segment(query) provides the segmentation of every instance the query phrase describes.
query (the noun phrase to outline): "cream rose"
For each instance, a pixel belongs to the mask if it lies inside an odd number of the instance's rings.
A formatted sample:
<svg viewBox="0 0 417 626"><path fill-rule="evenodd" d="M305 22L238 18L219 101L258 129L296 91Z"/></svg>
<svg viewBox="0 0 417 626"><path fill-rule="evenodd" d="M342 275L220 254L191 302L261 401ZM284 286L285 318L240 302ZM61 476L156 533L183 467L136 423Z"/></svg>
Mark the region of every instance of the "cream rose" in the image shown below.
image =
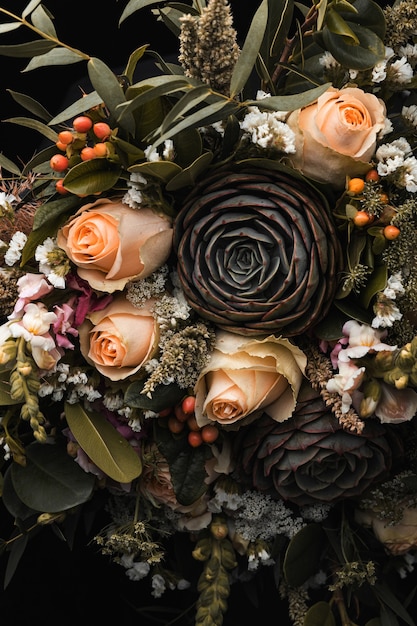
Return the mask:
<svg viewBox="0 0 417 626"><path fill-rule="evenodd" d="M277 421L281 422L289 418L294 410L306 363L306 356L286 339L271 336L264 338L247 338L220 330L216 338L216 343L208 364L201 372L195 387L196 399L195 413L198 424L202 426L213 421L225 426L232 425L236 428L255 419L264 412Z"/></svg>
<svg viewBox="0 0 417 626"><path fill-rule="evenodd" d="M123 289L128 281L134 278L144 278L152 273L167 261L172 248L172 224L169 218L158 215L151 208L132 209L119 200L100 199L84 206L58 231L57 244L62 248L77 267L78 274L89 283L93 289L110 293Z"/></svg>
<svg viewBox="0 0 417 626"><path fill-rule="evenodd" d="M374 512L358 510L355 513L356 520L360 525L371 528L376 537L386 548L392 555L401 555L413 549L417 549L417 508L405 508L403 514L401 521L393 525L389 525L386 521L378 519Z"/></svg>
<svg viewBox="0 0 417 626"><path fill-rule="evenodd" d="M377 136L385 125L386 108L384 102L373 95L357 88L347 88L339 90L331 87L314 103L289 115L287 122L296 135L296 152L291 157L292 164L305 175L322 182L330 183L336 187L343 188L347 176L353 177L365 174L370 168L369 162L375 152Z"/></svg>
<svg viewBox="0 0 417 626"><path fill-rule="evenodd" d="M158 327L152 312L154 300L148 300L141 308L135 307L120 293L105 309L88 314L87 318L79 328L80 350L87 362L93 365L101 374L114 381L123 380L139 371L142 366L156 353L159 337Z"/></svg>

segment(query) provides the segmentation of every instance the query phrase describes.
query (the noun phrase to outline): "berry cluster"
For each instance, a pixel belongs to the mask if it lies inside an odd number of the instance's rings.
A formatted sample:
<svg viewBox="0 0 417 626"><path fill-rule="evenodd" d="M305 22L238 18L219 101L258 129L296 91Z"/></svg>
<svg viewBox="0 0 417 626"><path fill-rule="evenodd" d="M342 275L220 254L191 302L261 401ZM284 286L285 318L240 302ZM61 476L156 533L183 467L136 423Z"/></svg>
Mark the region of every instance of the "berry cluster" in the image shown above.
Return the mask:
<svg viewBox="0 0 417 626"><path fill-rule="evenodd" d="M62 174L78 163L96 158L107 158L114 155L114 148L110 141L112 134L112 130L108 123L101 121L94 121L90 116L84 115L80 115L73 120L71 129L62 130L58 135L56 146L61 152L54 154L50 160L50 166L53 171ZM68 193L63 183L64 178L59 178L56 183L56 191L61 194Z"/></svg>
<svg viewBox="0 0 417 626"><path fill-rule="evenodd" d="M188 428L188 443L193 447L197 447L205 443L213 443L219 437L219 430L215 424L208 424L200 428L196 421L195 412L195 396L188 395L174 407L160 413L160 417L168 417L167 425L170 431L175 434L183 432L184 428Z"/></svg>

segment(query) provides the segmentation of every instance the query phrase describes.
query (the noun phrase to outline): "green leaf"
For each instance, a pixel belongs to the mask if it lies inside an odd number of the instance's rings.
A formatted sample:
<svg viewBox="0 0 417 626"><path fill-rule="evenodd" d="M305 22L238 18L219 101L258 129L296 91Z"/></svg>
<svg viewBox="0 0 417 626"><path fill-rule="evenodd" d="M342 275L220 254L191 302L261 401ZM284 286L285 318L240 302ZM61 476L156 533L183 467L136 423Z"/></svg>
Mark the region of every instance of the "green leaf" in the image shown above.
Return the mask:
<svg viewBox="0 0 417 626"><path fill-rule="evenodd" d="M250 76L255 65L258 54L261 47L268 21L268 0L262 0L253 18L250 26L241 52L239 56L232 74L230 89L230 97L234 98L242 91Z"/></svg>
<svg viewBox="0 0 417 626"><path fill-rule="evenodd" d="M353 301L348 298L342 299L336 299L334 303L336 307L350 319L354 319L364 324L370 325L372 320L372 316L369 311L363 309L357 302Z"/></svg>
<svg viewBox="0 0 417 626"><path fill-rule="evenodd" d="M2 496L2 500L8 512L17 520L24 521L36 515L40 512L31 508L24 504L17 495L12 482L11 473L11 466L9 466L5 473L4 480L4 484Z"/></svg>
<svg viewBox="0 0 417 626"><path fill-rule="evenodd" d="M331 85L331 83L326 83L297 94L285 96L273 96L261 99L262 100L249 100L244 103L247 106L256 106L261 110L284 111L292 111L309 105L325 92L326 92Z"/></svg>
<svg viewBox="0 0 417 626"><path fill-rule="evenodd" d="M70 65L85 60L85 56L81 52L77 52L73 50L69 50L65 48L58 48L56 47L44 54L36 56L30 61L23 71L25 72L32 71L41 67L52 66Z"/></svg>
<svg viewBox="0 0 417 626"><path fill-rule="evenodd" d="M173 435L168 428L160 426L155 419L155 439L159 449L169 464L174 491L177 499L179 503L185 506L191 505L206 492L207 486L204 481L207 476L205 468L205 464L211 453L208 445L203 445L197 448L192 448L189 444L187 438L187 434L183 432L178 435Z"/></svg>
<svg viewBox="0 0 417 626"><path fill-rule="evenodd" d="M13 541L9 556L5 573L4 578L3 588L6 589L10 582L13 576L17 569L19 563L23 555L29 540L29 534L24 534L17 539Z"/></svg>
<svg viewBox="0 0 417 626"><path fill-rule="evenodd" d="M56 38L57 34L52 21L49 15L46 11L42 5L40 5L32 12L31 17L32 24L39 30L48 35L52 37Z"/></svg>
<svg viewBox="0 0 417 626"><path fill-rule="evenodd" d="M353 22L347 22L356 36L359 42L358 44L352 44L352 39L347 39L343 36L332 33L326 26L321 33L325 47L329 51L340 64L351 69L364 70L369 69L373 67L384 58L385 51L385 47L381 39L371 30Z"/></svg>
<svg viewBox="0 0 417 626"><path fill-rule="evenodd" d="M64 217L64 219L78 207L80 203L80 199L73 196L67 196L54 200L50 200L40 205L37 209L34 218L32 231L36 231L49 222L53 222L54 225Z"/></svg>
<svg viewBox="0 0 417 626"><path fill-rule="evenodd" d="M79 404L67 404L65 406L65 414L70 430L79 444L94 464L115 481L122 483L129 483L140 475L142 470L142 464L138 455L126 439L122 437L104 416L92 411L87 411Z"/></svg>
<svg viewBox="0 0 417 626"><path fill-rule="evenodd" d="M336 622L330 606L327 602L319 601L311 607L308 610L304 618L303 626L336 626Z"/></svg>
<svg viewBox="0 0 417 626"><path fill-rule="evenodd" d="M22 173L18 166L13 163L13 162L3 155L3 153L0 153L0 168L7 170L9 172L18 176Z"/></svg>
<svg viewBox="0 0 417 626"><path fill-rule="evenodd" d="M122 170L120 165L111 162L105 158L96 158L77 164L70 169L64 178L63 185L72 193L77 194L88 195L105 191L113 188L119 179Z"/></svg>
<svg viewBox="0 0 417 626"><path fill-rule="evenodd" d="M48 147L35 153L34 157L26 164L23 170L23 174L27 174L32 171L39 171L40 168L47 172L48 176L51 176L51 172L49 164L50 159L57 151L55 143Z"/></svg>
<svg viewBox="0 0 417 626"><path fill-rule="evenodd" d="M376 583L373 587L381 605L381 609L385 606L393 611L395 615L399 617L409 626L416 626L415 622L410 615L406 610L403 605L401 601L396 597L387 585L383 584Z"/></svg>
<svg viewBox="0 0 417 626"><path fill-rule="evenodd" d="M329 9L326 16L326 25L330 32L334 34L339 35L345 38L351 38L354 44L359 44L359 40L347 23L336 10Z"/></svg>
<svg viewBox="0 0 417 626"><path fill-rule="evenodd" d="M367 622L366 622L365 626L381 626L381 622L379 618L375 617L377 618L373 618Z"/></svg>
<svg viewBox="0 0 417 626"><path fill-rule="evenodd" d="M342 328L347 319L347 318L339 309L332 307L325 319L320 323L314 327L314 332L321 340L330 341L338 340L342 335Z"/></svg>
<svg viewBox="0 0 417 626"><path fill-rule="evenodd" d="M31 0L22 13L22 17L25 18L35 9L39 5L42 0Z"/></svg>
<svg viewBox="0 0 417 626"><path fill-rule="evenodd" d="M55 48L57 44L53 42L41 39L25 43L10 45L0 45L0 55L5 56L19 58L30 58L44 54Z"/></svg>
<svg viewBox="0 0 417 626"><path fill-rule="evenodd" d="M14 463L11 468L11 476L14 488L19 499L30 508L42 512L54 513L67 510L85 502L90 498L95 482L95 477L91 474L86 473L68 454L65 445L51 444L46 443L42 444L36 442L26 447L27 462L25 467Z"/></svg>
<svg viewBox="0 0 417 626"><path fill-rule="evenodd" d="M133 82L134 75L137 65L138 61L142 58L148 47L148 45L146 44L135 50L129 57L128 62L124 71L124 76L126 76L130 84Z"/></svg>
<svg viewBox="0 0 417 626"><path fill-rule="evenodd" d="M0 406L6 406L19 404L22 403L18 400L13 400L10 395L10 383L3 380L0 380Z"/></svg>
<svg viewBox="0 0 417 626"><path fill-rule="evenodd" d="M119 21L119 25L126 19L135 12L145 7L160 4L165 4L166 0L131 0L126 6L121 16Z"/></svg>
<svg viewBox="0 0 417 626"><path fill-rule="evenodd" d="M189 167L185 168L168 182L166 186L166 191L176 191L184 187L193 185L203 172L207 170L213 159L213 153L209 152L205 152L192 163Z"/></svg>
<svg viewBox="0 0 417 626"><path fill-rule="evenodd" d="M134 165L129 168L129 172L140 172L144 176L151 176L164 183L166 183L182 171L181 167L175 163L170 161L156 161L152 162L146 162Z"/></svg>
<svg viewBox="0 0 417 626"><path fill-rule="evenodd" d="M14 100L16 102L29 111L33 114L40 118L47 123L52 119L52 115L38 102L28 95L13 91L9 89L8 92Z"/></svg>
<svg viewBox="0 0 417 626"><path fill-rule="evenodd" d="M37 120L31 118L21 117L15 117L4 120L4 121L26 127L35 130L44 136L48 139L55 143L57 140L57 132L48 126L41 122Z"/></svg>
<svg viewBox="0 0 417 626"><path fill-rule="evenodd" d="M206 101L212 94L212 90L206 85L201 85L191 89L180 98L165 117L161 126L161 132L165 132L167 130L176 122L178 118L182 117L190 110L194 108L202 102Z"/></svg>
<svg viewBox="0 0 417 626"><path fill-rule="evenodd" d="M102 104L103 100L95 90L79 99L64 110L58 114L50 121L50 125L55 125L60 124L66 121L75 117L80 114L85 112L94 107Z"/></svg>
<svg viewBox="0 0 417 626"><path fill-rule="evenodd" d="M295 587L301 586L308 578L318 571L320 558L324 541L324 532L319 524L313 523L302 528L291 540L286 551L284 559L283 568L284 576L288 585Z"/></svg>
<svg viewBox="0 0 417 626"><path fill-rule="evenodd" d="M124 396L124 400L127 405L134 408L139 408L145 410L151 410L156 413L169 407L175 406L184 396L184 390L182 390L174 383L166 385L158 385L151 398L142 393L144 385L144 381L134 381L128 385Z"/></svg>
<svg viewBox="0 0 417 626"><path fill-rule="evenodd" d="M125 95L118 79L112 70L101 60L93 57L88 61L88 73L93 87L100 96L112 115L115 115L117 106L126 101Z"/></svg>
<svg viewBox="0 0 417 626"><path fill-rule="evenodd" d="M361 290L360 299L361 304L363 305L365 309L368 309L372 299L377 293L384 290L386 286L388 277L387 268L384 264L376 267L372 274L368 279L365 287Z"/></svg>
<svg viewBox="0 0 417 626"><path fill-rule="evenodd" d="M202 143L201 136L197 129L187 129L175 137L173 142L175 157L175 161L181 168L187 168L193 164L202 154Z"/></svg>
<svg viewBox="0 0 417 626"><path fill-rule="evenodd" d="M4 23L0 24L0 34L13 31L22 26L22 23L18 22L6 22L8 23Z"/></svg>

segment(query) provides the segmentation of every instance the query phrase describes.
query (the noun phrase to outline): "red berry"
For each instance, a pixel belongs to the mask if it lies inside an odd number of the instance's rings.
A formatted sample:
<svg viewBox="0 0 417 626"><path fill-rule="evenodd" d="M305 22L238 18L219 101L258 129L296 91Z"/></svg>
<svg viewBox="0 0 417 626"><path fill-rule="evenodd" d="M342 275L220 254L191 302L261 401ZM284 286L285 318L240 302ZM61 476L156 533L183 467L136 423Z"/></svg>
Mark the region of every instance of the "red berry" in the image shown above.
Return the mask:
<svg viewBox="0 0 417 626"><path fill-rule="evenodd" d="M111 134L112 131L110 127L107 123L103 122L98 122L93 125L93 131L96 137L101 140L105 140L109 138Z"/></svg>
<svg viewBox="0 0 417 626"><path fill-rule="evenodd" d="M196 420L195 415L191 415L187 420L187 424L190 430L193 431L199 431L200 429L199 425L198 425Z"/></svg>
<svg viewBox="0 0 417 626"><path fill-rule="evenodd" d="M202 436L200 432L192 431L190 431L188 435L188 443L193 447L199 447L203 442Z"/></svg>
<svg viewBox="0 0 417 626"><path fill-rule="evenodd" d="M384 228L383 233L385 238L389 240L394 240L399 236L400 232L399 228L393 225L388 225Z"/></svg>
<svg viewBox="0 0 417 626"><path fill-rule="evenodd" d="M194 413L195 407L195 397L193 396L188 396L183 399L181 406L182 406L183 413L190 414Z"/></svg>
<svg viewBox="0 0 417 626"><path fill-rule="evenodd" d="M172 412L172 407L168 407L164 409L163 409L158 413L159 417L165 417L169 416Z"/></svg>
<svg viewBox="0 0 417 626"><path fill-rule="evenodd" d="M59 154L54 154L50 160L50 166L54 171L58 172L62 172L66 170L68 168L69 162L68 158L66 156Z"/></svg>
<svg viewBox="0 0 417 626"><path fill-rule="evenodd" d="M372 220L371 216L367 212L363 211L358 211L354 218L353 219L354 224L359 227L362 227L368 225Z"/></svg>
<svg viewBox="0 0 417 626"><path fill-rule="evenodd" d="M201 433L202 440L207 443L212 443L217 439L219 435L219 431L217 427L216 426L211 424L207 424L202 428Z"/></svg>
<svg viewBox="0 0 417 626"><path fill-rule="evenodd" d="M92 128L93 124L93 123L90 117L84 116L77 116L73 121L73 127L76 132L78 132L82 133L87 132Z"/></svg>
<svg viewBox="0 0 417 626"><path fill-rule="evenodd" d="M69 193L67 189L63 186L63 179L58 179L55 185L55 186L57 193L62 194L60 195L65 195Z"/></svg>
<svg viewBox="0 0 417 626"><path fill-rule="evenodd" d="M366 181L371 182L378 182L380 177L376 169L372 169L368 171L365 177Z"/></svg>
<svg viewBox="0 0 417 626"><path fill-rule="evenodd" d="M185 413L184 412L182 408L181 404L179 404L175 406L174 411L175 415L179 421L181 421L186 422L190 415Z"/></svg>
<svg viewBox="0 0 417 626"><path fill-rule="evenodd" d="M83 161L87 161L97 157L93 147L86 146L86 147L81 150L80 155L80 156Z"/></svg>
<svg viewBox="0 0 417 626"><path fill-rule="evenodd" d="M168 420L168 427L171 432L175 434L181 433L185 426L185 423L178 420L175 416L171 416Z"/></svg>

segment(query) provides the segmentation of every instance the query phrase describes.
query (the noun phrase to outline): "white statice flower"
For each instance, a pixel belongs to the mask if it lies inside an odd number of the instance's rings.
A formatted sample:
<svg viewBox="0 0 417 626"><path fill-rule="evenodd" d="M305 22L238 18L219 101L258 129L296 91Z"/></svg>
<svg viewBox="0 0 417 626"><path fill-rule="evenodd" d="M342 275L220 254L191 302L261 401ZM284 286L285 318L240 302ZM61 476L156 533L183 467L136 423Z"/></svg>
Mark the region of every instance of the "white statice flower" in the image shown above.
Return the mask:
<svg viewBox="0 0 417 626"><path fill-rule="evenodd" d="M404 162L401 168L400 174L396 182L402 187L403 187L409 192L413 193L417 192L417 159L413 156L409 156Z"/></svg>
<svg viewBox="0 0 417 626"><path fill-rule="evenodd" d="M411 124L415 127L417 128L417 105L413 105L409 106L403 106L401 113L404 118Z"/></svg>
<svg viewBox="0 0 417 626"><path fill-rule="evenodd" d="M404 56L413 68L417 65L417 44L413 44L409 43L399 48L399 53L403 58Z"/></svg>
<svg viewBox="0 0 417 626"><path fill-rule="evenodd" d="M44 243L37 246L35 253L35 259L39 264L39 269L40 273L45 275L50 283L56 288L65 289L65 278L56 271L50 263L51 252L53 254L56 249L60 250L56 244L55 240L49 237L43 242Z"/></svg>
<svg viewBox="0 0 417 626"><path fill-rule="evenodd" d="M408 62L406 57L402 57L394 62L390 65L390 79L394 81L400 85L404 85L409 83L413 77L413 70L411 66Z"/></svg>
<svg viewBox="0 0 417 626"><path fill-rule="evenodd" d="M127 182L128 189L123 198L123 202L131 208L137 209L141 205L143 200L143 196L142 191L147 183L147 179L143 175L138 172L131 172L130 178Z"/></svg>
<svg viewBox="0 0 417 626"><path fill-rule="evenodd" d="M404 165L405 160L411 152L411 147L407 140L403 137L401 137L391 142L381 145L377 150L375 156L378 162L377 165L377 170L380 176L387 176L395 172Z"/></svg>
<svg viewBox="0 0 417 626"><path fill-rule="evenodd" d="M386 297L395 300L397 295L405 293L405 289L402 283L401 273L398 272L393 274L389 277L387 281L387 285L383 292Z"/></svg>
<svg viewBox="0 0 417 626"><path fill-rule="evenodd" d="M162 156L157 149L153 149L153 146L148 146L144 151L145 156L148 162L153 162L160 161L164 160L173 161L175 156L174 147L172 140L166 140L163 145Z"/></svg>
<svg viewBox="0 0 417 626"><path fill-rule="evenodd" d="M282 112L263 112L257 107L250 107L248 112L240 123L241 129L250 137L252 142L264 149L268 148L278 150L285 153L294 153L296 149L295 146L295 134L289 126L279 118L282 116Z"/></svg>
<svg viewBox="0 0 417 626"><path fill-rule="evenodd" d="M157 574L156 574L152 576L152 596L155 598L159 598L162 596L166 589L166 583L164 579L161 575Z"/></svg>
<svg viewBox="0 0 417 626"><path fill-rule="evenodd" d="M388 278L386 288L377 295L377 299L373 308L375 316L371 324L372 328L385 328L392 327L393 323L401 319L403 315L394 301L395 301L398 294L403 294L405 290L401 280L401 273L395 273Z"/></svg>
<svg viewBox="0 0 417 626"><path fill-rule="evenodd" d="M387 64L390 59L394 56L394 52L392 48L388 47L385 47L385 58L380 63L376 64L372 70L372 82L377 83L381 83L386 79L387 75Z"/></svg>
<svg viewBox="0 0 417 626"><path fill-rule="evenodd" d="M136 433L137 433L141 432L142 428L141 420L137 417L134 418L128 419L128 424L132 431ZM121 414L126 417L127 416L122 413ZM126 409L130 408L131 407L126 407Z"/></svg>
<svg viewBox="0 0 417 626"><path fill-rule="evenodd" d="M340 67L340 64L329 51L326 51L320 56L319 60L319 64L326 70L331 70L336 69Z"/></svg>
<svg viewBox="0 0 417 626"><path fill-rule="evenodd" d="M394 129L393 125L391 121L388 117L385 117L384 122L384 126L380 131L378 134L378 139L380 139L386 135L390 134L393 130Z"/></svg>
<svg viewBox="0 0 417 626"><path fill-rule="evenodd" d="M12 205L17 199L13 194L2 191L1 193L0 191L0 207L1 207L7 211L10 210L11 205Z"/></svg>
<svg viewBox="0 0 417 626"><path fill-rule="evenodd" d="M7 250L5 254L4 259L6 265L10 266L14 265L20 261L22 251L26 243L27 239L26 234L20 231L16 231L13 235L11 239Z"/></svg>
<svg viewBox="0 0 417 626"><path fill-rule="evenodd" d="M136 582L145 578L149 573L150 569L150 565L146 562L138 562L134 561L134 555L124 554L119 557L118 563L123 566L126 570L126 574L129 579Z"/></svg>
<svg viewBox="0 0 417 626"><path fill-rule="evenodd" d="M0 447L4 448L3 449L3 459L6 461L11 459L11 451L9 446L6 442L3 436L1 439L0 437Z"/></svg>
<svg viewBox="0 0 417 626"><path fill-rule="evenodd" d="M166 140L164 143L163 151L162 155L164 160L171 161L173 161L175 157L174 145L172 140Z"/></svg>
<svg viewBox="0 0 417 626"><path fill-rule="evenodd" d="M124 403L122 393L115 393L107 391L106 392L103 397L103 403L105 407L110 411L116 411L122 408Z"/></svg>

